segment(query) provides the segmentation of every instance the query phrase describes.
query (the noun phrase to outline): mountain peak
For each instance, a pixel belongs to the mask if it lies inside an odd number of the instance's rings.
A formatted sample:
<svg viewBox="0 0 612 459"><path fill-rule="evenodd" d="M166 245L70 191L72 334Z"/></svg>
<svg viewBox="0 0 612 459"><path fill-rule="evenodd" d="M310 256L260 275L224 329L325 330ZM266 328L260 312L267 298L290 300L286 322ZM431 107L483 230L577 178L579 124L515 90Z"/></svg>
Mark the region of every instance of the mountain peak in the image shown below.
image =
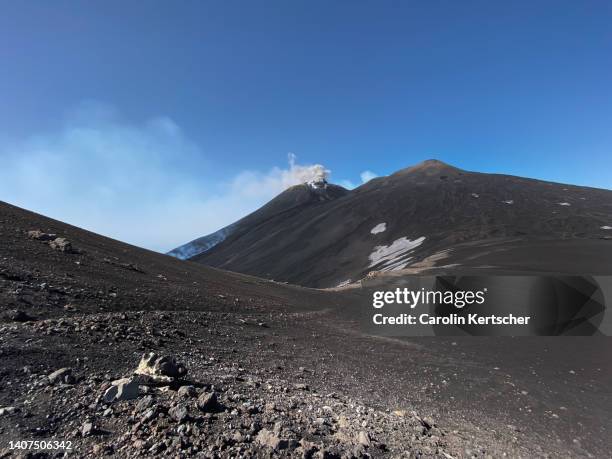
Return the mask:
<svg viewBox="0 0 612 459"><path fill-rule="evenodd" d="M400 170L393 175L397 174L402 175L410 173L417 173L419 172L427 174L427 175L442 172L456 172L461 170L442 161L435 159L427 159L417 164Z"/></svg>
<svg viewBox="0 0 612 459"><path fill-rule="evenodd" d="M453 167L448 164L440 160L436 159L427 159L419 163L415 166L439 167Z"/></svg>

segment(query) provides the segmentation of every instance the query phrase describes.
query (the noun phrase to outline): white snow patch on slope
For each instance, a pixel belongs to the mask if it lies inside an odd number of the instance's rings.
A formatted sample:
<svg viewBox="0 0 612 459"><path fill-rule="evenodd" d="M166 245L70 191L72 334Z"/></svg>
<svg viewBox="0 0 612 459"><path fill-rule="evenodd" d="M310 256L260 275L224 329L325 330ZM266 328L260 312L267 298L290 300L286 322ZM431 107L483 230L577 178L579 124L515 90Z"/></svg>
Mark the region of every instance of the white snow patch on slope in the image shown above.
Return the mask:
<svg viewBox="0 0 612 459"><path fill-rule="evenodd" d="M561 206L570 206L571 204L567 202L559 202L561 203L557 203Z"/></svg>
<svg viewBox="0 0 612 459"><path fill-rule="evenodd" d="M234 231L236 224L232 224L206 236L202 237L178 247L166 254L182 260L185 260L205 252L222 242Z"/></svg>
<svg viewBox="0 0 612 459"><path fill-rule="evenodd" d="M386 222L384 222L379 224L378 224L371 229L371 234L377 234L386 231Z"/></svg>
<svg viewBox="0 0 612 459"><path fill-rule="evenodd" d="M610 226L604 225L606 226L601 226L600 229L605 230L612 230L612 226Z"/></svg>
<svg viewBox="0 0 612 459"><path fill-rule="evenodd" d="M514 200L507 200L505 201L501 201L504 203L509 205L513 205L514 204Z"/></svg>
<svg viewBox="0 0 612 459"><path fill-rule="evenodd" d="M348 285L352 282L350 281L352 280L348 279L344 281L343 281L336 285L336 288L340 288Z"/></svg>
<svg viewBox="0 0 612 459"><path fill-rule="evenodd" d="M411 259L410 254L414 249L422 244L426 237L423 236L413 240L403 237L396 240L391 244L387 246L376 246L373 251L369 256L370 263L368 269L376 266L379 271L387 271L401 269L405 267Z"/></svg>

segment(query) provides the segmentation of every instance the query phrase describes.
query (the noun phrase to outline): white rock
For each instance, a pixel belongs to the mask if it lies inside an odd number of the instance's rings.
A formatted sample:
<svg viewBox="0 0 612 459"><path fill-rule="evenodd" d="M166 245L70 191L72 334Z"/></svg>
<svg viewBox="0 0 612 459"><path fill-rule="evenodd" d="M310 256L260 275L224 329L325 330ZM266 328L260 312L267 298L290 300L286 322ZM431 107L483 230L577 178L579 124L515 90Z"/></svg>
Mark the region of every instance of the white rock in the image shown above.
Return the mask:
<svg viewBox="0 0 612 459"><path fill-rule="evenodd" d="M378 224L371 229L371 234L378 234L383 232L386 231L386 222L384 222Z"/></svg>
<svg viewBox="0 0 612 459"><path fill-rule="evenodd" d="M0 416L9 415L14 413L18 411L19 410L15 407L13 406L10 406L6 407L0 408Z"/></svg>

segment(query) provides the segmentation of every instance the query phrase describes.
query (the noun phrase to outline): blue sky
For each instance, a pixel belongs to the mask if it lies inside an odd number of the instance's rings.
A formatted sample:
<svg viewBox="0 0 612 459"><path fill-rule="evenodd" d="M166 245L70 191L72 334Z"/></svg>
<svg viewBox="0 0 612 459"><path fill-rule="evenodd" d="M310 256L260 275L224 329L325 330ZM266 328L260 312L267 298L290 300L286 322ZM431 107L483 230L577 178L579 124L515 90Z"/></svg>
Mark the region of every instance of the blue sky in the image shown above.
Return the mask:
<svg viewBox="0 0 612 459"><path fill-rule="evenodd" d="M612 3L605 1L540 1L508 2L474 1L290 1L4 2L0 19L0 145L0 199L154 250L164 250L223 226L255 208L304 175L308 165L324 164L335 182L359 184L364 170L383 175L428 158L438 158L464 169L507 173L612 189ZM292 170L286 159L291 151L298 156Z"/></svg>

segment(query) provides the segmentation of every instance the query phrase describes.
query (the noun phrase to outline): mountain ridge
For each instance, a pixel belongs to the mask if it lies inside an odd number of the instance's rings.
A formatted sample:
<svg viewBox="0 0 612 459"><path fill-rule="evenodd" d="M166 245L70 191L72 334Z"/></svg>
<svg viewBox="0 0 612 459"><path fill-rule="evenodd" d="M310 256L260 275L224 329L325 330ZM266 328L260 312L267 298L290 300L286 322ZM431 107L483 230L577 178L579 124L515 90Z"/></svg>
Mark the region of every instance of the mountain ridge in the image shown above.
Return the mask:
<svg viewBox="0 0 612 459"><path fill-rule="evenodd" d="M257 225L244 221L239 237L230 237L209 250L193 257L193 261L225 269L312 287L329 287L355 282L373 272L401 271L406 269L412 272L482 269L486 266L506 272L537 270L547 272L574 272L569 260L582 250L594 253L591 266L580 265L587 272L602 272L608 268L601 254L609 255L612 243L607 240L612 235L605 228L612 226L612 191L507 175L465 171L437 160L427 160L387 176L377 178L332 199L282 212L272 204L289 189L250 216L257 215L265 208L266 219L256 218ZM528 259L526 246L549 261L548 265ZM561 241L550 246L533 242L538 240ZM384 223L385 230L373 233L372 229Z"/></svg>

